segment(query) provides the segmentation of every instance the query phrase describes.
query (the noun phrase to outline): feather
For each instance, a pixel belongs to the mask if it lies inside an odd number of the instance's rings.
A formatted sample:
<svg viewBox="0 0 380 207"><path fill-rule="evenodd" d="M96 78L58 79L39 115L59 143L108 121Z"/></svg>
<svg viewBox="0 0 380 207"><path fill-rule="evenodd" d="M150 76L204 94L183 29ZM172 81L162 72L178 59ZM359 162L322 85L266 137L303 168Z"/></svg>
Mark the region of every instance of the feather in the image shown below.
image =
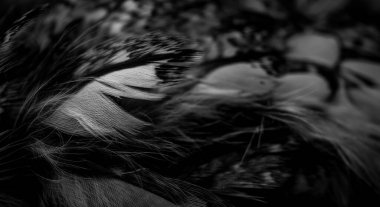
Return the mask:
<svg viewBox="0 0 380 207"><path fill-rule="evenodd" d="M123 6L132 11L123 15L124 23L117 20L121 2L76 0L55 5L47 11L40 11L28 15L5 34L0 49L0 81L5 81L4 87L0 87L0 95L6 99L0 110L1 121L0 144L0 205L62 207L97 206L174 206L193 207L218 206L279 206L283 205L304 206L329 206L350 207L368 200L376 200L380 187L380 165L378 159L380 150L378 125L375 113L367 114L378 108L372 99L376 99L377 82L371 77L378 74L377 65L356 61L343 61L343 71L334 71L344 55L336 35L311 32L294 34L296 27L305 32L304 24L277 24L280 29L265 26L253 27L245 14L214 12L216 2L197 2L194 6L205 6L208 10L188 9L180 2L181 13L178 20L190 21L191 26L204 20L211 20L212 24L202 24L202 31L173 23L177 3L128 2ZM201 55L195 48L213 49L229 57L215 60L199 64ZM277 63L284 64L288 67L318 65L318 73L295 74L293 68L277 67ZM167 34L173 30L183 32L200 40L197 45L177 34ZM275 52L270 44L287 47L287 51ZM337 93L331 93L333 79L343 87L336 87ZM268 18L261 19L261 13L256 20L261 26ZM153 31L162 25L169 30ZM228 21L225 28L220 19ZM249 5L255 8L262 3ZM359 109L366 105L371 109ZM344 79L334 76L342 74Z"/></svg>
<svg viewBox="0 0 380 207"><path fill-rule="evenodd" d="M137 118L125 111L126 106L123 108L109 98L111 97L133 99L152 102L156 102L162 99L164 95L154 91L158 84L159 80L155 73L155 64L151 64L134 68L130 68L108 74L97 78L82 88L75 94L62 103L44 122L46 125L51 126L61 131L69 134L85 136L108 136L112 135L118 137L123 135L119 133L136 134L141 127L149 124ZM149 90L153 92L145 92Z"/></svg>
<svg viewBox="0 0 380 207"><path fill-rule="evenodd" d="M164 199L143 189L126 183L116 179L85 179L78 177L61 176L53 182L47 187L47 189L44 200L46 206L66 206L71 207L84 206L98 206L117 207L121 206L152 207L172 207L179 206ZM197 205L186 205L196 207Z"/></svg>
<svg viewBox="0 0 380 207"><path fill-rule="evenodd" d="M293 103L285 101L276 103L276 107L289 113L290 116L281 118L281 116L273 116L273 118L282 120L285 123L307 142L313 143L321 141L333 148L329 153L333 154L361 179L371 186L378 192L380 188L380 179L379 175L380 167L380 162L376 159L371 158L380 156L380 142L378 138L379 133L378 124L373 122L363 113L349 102L345 94L344 89L340 89L338 98L335 104L323 105L323 108L310 108L306 107L302 104ZM339 183L338 186L334 186L335 191L339 191Z"/></svg>
<svg viewBox="0 0 380 207"><path fill-rule="evenodd" d="M192 93L206 94L211 96L214 94L233 94L233 93L241 95L244 94L253 96L262 97L266 95L272 91L275 87L276 83L275 79L268 75L262 68L256 67L246 63L236 63L234 64L226 65L222 67L215 69L205 77L202 78L201 83L194 88Z"/></svg>

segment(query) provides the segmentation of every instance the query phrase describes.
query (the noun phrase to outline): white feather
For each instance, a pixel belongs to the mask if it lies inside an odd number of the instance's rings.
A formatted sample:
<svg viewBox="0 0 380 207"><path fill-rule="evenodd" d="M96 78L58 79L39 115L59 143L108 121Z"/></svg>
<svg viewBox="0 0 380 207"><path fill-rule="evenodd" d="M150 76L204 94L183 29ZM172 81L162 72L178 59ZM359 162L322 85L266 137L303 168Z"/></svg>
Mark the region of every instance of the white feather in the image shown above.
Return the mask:
<svg viewBox="0 0 380 207"><path fill-rule="evenodd" d="M121 133L135 134L143 126L149 124L139 119L128 113L128 105L125 110L112 101L106 96L111 96L119 98L127 98L140 100L155 101L162 99L165 95L155 92L148 92L142 91L132 87L137 87L149 89L154 89L159 85L159 80L155 74L155 64L147 65L126 69L110 73L98 78L85 86L78 92L59 106L53 114L45 120L45 124L53 127L60 131L70 134L84 136L120 136Z"/></svg>

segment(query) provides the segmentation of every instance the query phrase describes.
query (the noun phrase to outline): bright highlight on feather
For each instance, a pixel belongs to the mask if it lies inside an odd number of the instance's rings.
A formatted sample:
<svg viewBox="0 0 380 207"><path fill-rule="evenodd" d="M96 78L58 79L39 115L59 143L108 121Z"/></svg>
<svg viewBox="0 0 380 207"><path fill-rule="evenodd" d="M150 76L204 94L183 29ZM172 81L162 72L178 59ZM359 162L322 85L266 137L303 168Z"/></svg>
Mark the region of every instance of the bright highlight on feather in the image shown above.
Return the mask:
<svg viewBox="0 0 380 207"><path fill-rule="evenodd" d="M206 75L200 82L191 92L195 94L214 95L239 96L244 95L261 97L267 95L273 91L276 87L278 83L274 78L270 76L261 68L255 67L251 64L245 63L238 63L234 64L226 65L225 66L218 68Z"/></svg>
<svg viewBox="0 0 380 207"><path fill-rule="evenodd" d="M116 71L98 78L88 84L61 104L53 114L43 122L48 125L53 127L63 132L70 134L84 136L115 136L120 137L123 133L132 134L136 134L140 128L149 124L139 119L128 113L128 106L120 106L110 99L110 97L121 99L131 99L148 101L153 102L161 100L165 94L160 94L157 90L160 81L155 74L155 70L156 64L149 64L142 66Z"/></svg>

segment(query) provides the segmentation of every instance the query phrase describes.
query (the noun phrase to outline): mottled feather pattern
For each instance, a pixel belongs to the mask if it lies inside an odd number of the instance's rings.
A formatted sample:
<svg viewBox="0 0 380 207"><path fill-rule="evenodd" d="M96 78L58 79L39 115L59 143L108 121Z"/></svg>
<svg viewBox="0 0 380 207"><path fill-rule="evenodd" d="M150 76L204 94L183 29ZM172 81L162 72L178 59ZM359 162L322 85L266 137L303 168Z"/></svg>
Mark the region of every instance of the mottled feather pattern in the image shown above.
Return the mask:
<svg viewBox="0 0 380 207"><path fill-rule="evenodd" d="M179 52L177 58L182 58L181 53L183 42L177 38L168 39L163 47L153 45L152 40L148 40L132 38L123 39L119 37L90 37L85 34L78 38L74 36L78 28L91 26L73 24L62 27L62 31L55 30L52 36L42 42L36 42L31 38L22 35L44 25L49 19L40 17L32 20L32 24L20 29L14 40L7 40L7 47L2 55L4 62L2 67L13 74L5 77L9 78L15 76L22 81L22 74L13 73L17 70L27 75L28 83L32 88L21 86L23 92L15 96L21 97L20 101L27 101L22 108L15 109L24 122L31 121L27 128L30 133L29 137L34 143L20 139L22 148L31 147L31 153L37 155L36 159L41 161L40 167L34 166L19 171L25 175L37 173L44 179L57 179L62 185L50 184L44 187L46 194L42 205L51 206L75 206L85 204L80 200L73 200L69 197L76 196L86 199L90 186L109 188L120 195L132 193L132 187L117 180L123 179L111 172L105 174L113 175L120 187L116 188L109 181L105 181L102 187L88 177L88 184L82 182L80 178L76 178L65 174L71 172L80 172L101 175L106 172L107 166L112 168L117 167L119 161L131 164L126 169L137 170L142 167L134 159L149 158L155 154L165 159L165 153L160 151L167 148L168 152L176 151L174 144L156 139L137 140L145 136L140 135L142 130L151 124L127 113L134 110L127 105L120 105L121 100L142 100L148 105L156 104L166 96L160 92L160 87L165 87L166 82L171 82L170 76L161 80L157 75L157 67L167 61L174 60L173 66L182 60L175 61L175 54ZM144 206L178 206L156 196L147 197L145 202L139 204L130 197L126 198L133 200L105 201L115 195L110 192L104 191L110 194L101 196L102 192L97 193L99 200L85 205L101 205L114 206L125 205L129 206L128 202L133 201L133 205ZM110 163L98 166L99 172L90 172L91 168L98 165L93 158L84 158L99 153L95 157L104 155L104 160L113 159ZM33 80L33 76L38 75L38 71L24 71L36 66L44 67L51 67L49 73L54 75L50 77L38 76ZM31 55L25 58L34 61L31 66L26 62L16 65L12 65L12 58L25 55ZM190 197L193 206L204 205L202 201ZM158 183L169 192L155 192L170 197L169 187ZM130 178L130 182L141 185L139 176ZM69 55L78 54L74 61L61 59ZM186 57L196 56L196 50L187 50ZM35 51L38 55L47 54L48 59L45 57L39 60L35 60ZM72 45L71 41L85 40L86 38L91 41ZM140 188L134 187L139 193L147 196L150 194ZM160 34L154 34L151 39L158 39L156 43L160 43ZM122 146L129 146L130 150L125 153ZM50 87L58 87L57 83L61 86L58 92ZM10 84L16 87L20 82L15 81ZM156 48L146 52L151 44ZM84 188L83 195L77 190ZM56 41L54 35L58 37L59 42L51 42ZM97 60L92 61L91 57L95 56ZM106 44L110 42L114 44L110 46ZM90 45L98 41L97 45ZM19 51L22 47L26 51ZM59 53L63 48L63 55ZM130 41L135 40L138 44ZM144 114L143 110L138 112ZM147 116L145 120L151 119ZM66 194L55 194L61 192Z"/></svg>
<svg viewBox="0 0 380 207"><path fill-rule="evenodd" d="M380 165L378 161L380 150L378 123L375 116L369 116L356 106L367 102L360 102L350 90L355 86L377 88L366 73L376 73L372 67L362 74L352 68L348 71L327 72L318 67L319 62L328 70L338 65L340 46L337 40L327 35L318 33L295 35L281 31L277 38L290 39L283 48L265 48L260 42L273 42L271 35L259 32L272 30L267 18L262 22L242 17L251 7L234 11L223 1L188 0L184 5L194 5L189 8L179 7L184 11L193 13L176 14L171 10L182 3L164 4L160 1L78 1L64 1L40 8L15 23L0 46L0 188L0 205L16 207L41 207L124 206L151 207L262 206L323 206L354 207L360 205L377 206L380 190ZM188 19L192 26L206 20L212 23L201 26L201 30L186 30L189 25L178 25L177 20ZM284 27L289 26L276 11L270 21ZM160 24L147 14L160 14L168 22ZM114 16L121 13L119 8L126 8L130 17L122 16L124 23ZM332 50L313 50L316 42ZM259 22L255 35L250 35L250 26ZM219 20L202 9L215 14L225 12ZM220 19L234 29L223 30ZM239 0L233 8L251 4ZM128 18L136 18L135 22L128 25ZM236 42L240 37L248 38L244 41ZM256 44L247 43L250 37Z"/></svg>

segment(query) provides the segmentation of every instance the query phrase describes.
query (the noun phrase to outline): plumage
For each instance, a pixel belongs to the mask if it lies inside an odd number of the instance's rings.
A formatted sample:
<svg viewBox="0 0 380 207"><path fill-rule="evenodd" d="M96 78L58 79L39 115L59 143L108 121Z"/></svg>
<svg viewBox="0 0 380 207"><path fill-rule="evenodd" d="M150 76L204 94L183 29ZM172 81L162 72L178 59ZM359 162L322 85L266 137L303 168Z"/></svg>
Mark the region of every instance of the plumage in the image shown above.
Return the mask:
<svg viewBox="0 0 380 207"><path fill-rule="evenodd" d="M44 122L46 124L66 133L75 135L88 136L104 136L111 135L119 137L123 134L116 135L120 133L136 134L139 130L149 124L128 113L114 102L111 97L119 99L134 99L147 102L157 102L165 96L157 91L155 92L159 79L154 72L155 65L151 64L134 68L130 68L108 74L97 78L82 88L74 95L63 102ZM129 108L127 105L123 107ZM153 92L148 92L150 90Z"/></svg>
<svg viewBox="0 0 380 207"><path fill-rule="evenodd" d="M378 89L376 78L379 64L375 60L377 42L370 38L365 40L374 44L371 50L371 63L362 57L357 60L346 54L353 46L346 42L344 29L330 26L335 22L331 18L344 1L332 6L325 2L310 5L294 1L288 5L272 0L273 4L240 0L235 5L221 0L151 1L94 1L76 0L55 2L37 8L8 28L8 32L1 34L0 57L0 206L24 207L151 206L205 207L210 206L335 206L339 207L378 206L380 190L380 145L376 101ZM310 15L296 10L299 5L314 12L315 21L309 21ZM320 12L318 5L329 7L328 12Z"/></svg>

